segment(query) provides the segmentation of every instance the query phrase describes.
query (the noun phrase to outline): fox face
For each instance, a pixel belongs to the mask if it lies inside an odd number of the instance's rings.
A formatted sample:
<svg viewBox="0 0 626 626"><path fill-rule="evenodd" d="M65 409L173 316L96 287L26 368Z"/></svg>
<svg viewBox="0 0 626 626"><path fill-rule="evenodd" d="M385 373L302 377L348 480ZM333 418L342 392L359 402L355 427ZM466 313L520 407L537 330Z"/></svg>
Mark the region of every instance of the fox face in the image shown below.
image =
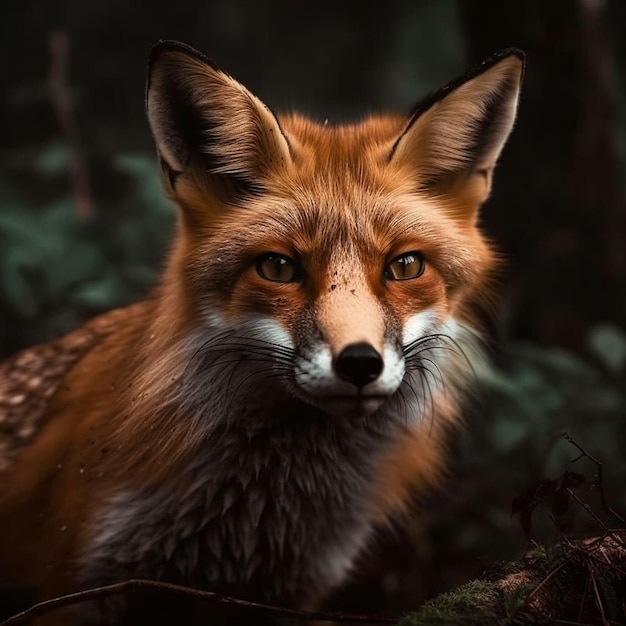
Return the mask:
<svg viewBox="0 0 626 626"><path fill-rule="evenodd" d="M153 51L147 100L149 117L159 154L166 192L181 208L181 233L174 257L183 258L184 276L170 276L171 283L186 284L184 296L210 336L221 333L246 345L251 361L257 360L255 380L270 379L295 398L334 416L370 414L400 399L413 406L409 412L416 418L427 399L439 386L457 387L475 332L474 310L487 302L496 257L477 227L478 208L489 195L493 168L513 124L523 63L519 51L506 50L421 104L410 116L379 116L351 126L322 125L297 115L277 116L245 88L197 52L179 44L165 42ZM240 364L238 382L246 378L246 366Z"/></svg>
<svg viewBox="0 0 626 626"><path fill-rule="evenodd" d="M202 291L196 295L202 303L204 318L220 330L237 328L271 358L286 388L304 401L334 415L371 413L397 392L407 376L407 361L417 366L421 349L428 349L436 362L445 360L445 348L454 350L465 328L455 297L471 280L478 281L491 254L484 245L464 258L458 252L457 267L441 265L444 250L458 249L461 237L453 222L441 224L428 219L428 204L423 208L413 200L389 192L384 198L345 189L343 196L321 201L308 190L303 190L302 199L284 196L278 200L287 219L264 207L256 208L250 228L240 229L231 257L220 254L201 274L228 281L221 286L204 277ZM224 247L233 245L233 234L226 226ZM365 230L358 227L369 212L372 219ZM415 369L417 376L436 376L436 372ZM215 308L215 300L223 298L222 306ZM209 238L206 245L214 246L215 239ZM195 251L205 260L205 252Z"/></svg>

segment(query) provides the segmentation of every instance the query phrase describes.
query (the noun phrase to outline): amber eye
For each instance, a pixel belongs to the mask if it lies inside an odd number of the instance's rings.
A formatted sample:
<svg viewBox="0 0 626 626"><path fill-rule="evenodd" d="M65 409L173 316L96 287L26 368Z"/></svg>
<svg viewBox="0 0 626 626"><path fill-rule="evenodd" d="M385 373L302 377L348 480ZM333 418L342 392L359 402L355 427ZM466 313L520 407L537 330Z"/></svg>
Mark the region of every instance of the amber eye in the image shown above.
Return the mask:
<svg viewBox="0 0 626 626"><path fill-rule="evenodd" d="M425 268L425 263L422 255L416 251L412 251L403 254L392 260L386 267L384 271L385 277L390 280L408 280L421 276Z"/></svg>
<svg viewBox="0 0 626 626"><path fill-rule="evenodd" d="M287 256L277 253L269 253L263 255L257 260L256 267L258 273L261 277L274 282L289 283L301 280L302 271L298 264Z"/></svg>

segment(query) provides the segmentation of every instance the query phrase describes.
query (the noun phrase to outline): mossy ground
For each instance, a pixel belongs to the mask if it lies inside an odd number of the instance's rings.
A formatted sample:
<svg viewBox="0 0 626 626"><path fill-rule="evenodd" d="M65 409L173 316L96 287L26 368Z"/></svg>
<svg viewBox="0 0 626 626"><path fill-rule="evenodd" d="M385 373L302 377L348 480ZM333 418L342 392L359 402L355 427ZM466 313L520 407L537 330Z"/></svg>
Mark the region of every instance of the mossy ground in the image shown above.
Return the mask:
<svg viewBox="0 0 626 626"><path fill-rule="evenodd" d="M503 594L489 582L481 580L475 580L455 590L440 595L426 603L422 608L415 612L407 615L399 622L399 626L413 626L448 625L461 624L469 626L481 624L498 624L505 616L504 608L501 614L495 607L503 604Z"/></svg>

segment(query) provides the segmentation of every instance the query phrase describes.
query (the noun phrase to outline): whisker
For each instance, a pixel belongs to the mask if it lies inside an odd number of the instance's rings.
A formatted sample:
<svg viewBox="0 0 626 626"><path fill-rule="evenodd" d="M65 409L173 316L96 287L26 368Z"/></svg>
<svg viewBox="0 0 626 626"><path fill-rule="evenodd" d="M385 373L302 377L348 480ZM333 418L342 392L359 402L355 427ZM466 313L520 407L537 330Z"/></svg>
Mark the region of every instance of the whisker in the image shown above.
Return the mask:
<svg viewBox="0 0 626 626"><path fill-rule="evenodd" d="M235 352L245 354L256 354L286 359L287 358L293 359L294 355L293 353L279 352L274 350L269 347L247 345L242 343L243 344L221 344L211 349L206 351L207 353L212 352L224 352L231 353Z"/></svg>
<svg viewBox="0 0 626 626"><path fill-rule="evenodd" d="M201 365L196 369L196 373L203 373L219 365L226 365L236 363L264 363L284 367L292 366L294 362L288 361L277 360L267 357L261 357L257 355L250 356L248 355L238 356L231 353L226 353L218 356L216 358Z"/></svg>
<svg viewBox="0 0 626 626"><path fill-rule="evenodd" d="M478 376L472 363L462 346L458 341L449 335L441 334L440 336L453 344L457 348L458 352L463 358L465 362L470 369L474 378L477 380ZM443 348L445 346L440 346Z"/></svg>
<svg viewBox="0 0 626 626"><path fill-rule="evenodd" d="M225 385L225 393L228 395L233 379L237 370L240 366L242 362L238 361L231 370L230 374L227 381ZM238 398L234 394L232 397L231 404Z"/></svg>
<svg viewBox="0 0 626 626"><path fill-rule="evenodd" d="M239 387L244 389L246 388L246 384L250 379L254 379L257 383L265 380L274 379L281 379L285 377L280 373L271 371L259 372L257 371L247 375L243 380L239 381ZM225 389L229 390L228 389L232 381L232 374ZM233 395L233 403L235 400L237 396Z"/></svg>
<svg viewBox="0 0 626 626"><path fill-rule="evenodd" d="M284 355L291 355L295 352L288 348L286 348L277 344L272 344L267 342L261 343L250 338L246 337L242 337L240 342L232 342L230 343L222 342L216 345L216 348L221 349L241 349L243 348L247 350L261 350Z"/></svg>
<svg viewBox="0 0 626 626"><path fill-rule="evenodd" d="M429 367L424 366L420 373L423 380L429 396L430 402L430 434L432 434L433 427L434 427L436 411L434 398L432 390L426 373L432 374L428 368Z"/></svg>
<svg viewBox="0 0 626 626"><path fill-rule="evenodd" d="M425 357L421 357L420 360L423 363L430 363L435 369L438 375L437 377L425 364L424 369L432 376L435 383L439 382L443 388L444 384L444 378L440 368L434 360Z"/></svg>
<svg viewBox="0 0 626 626"><path fill-rule="evenodd" d="M404 417L404 426L407 427L408 425L408 420L407 416L408 410L408 400L407 400L404 392L405 390L402 384L398 389L395 396L395 400L397 404L398 413Z"/></svg>
<svg viewBox="0 0 626 626"><path fill-rule="evenodd" d="M424 352L431 350L446 350L454 353L460 356L468 367L471 372L474 379L479 379L474 366L460 343L449 335L442 333L434 333L417 339L403 346L403 352L407 361L415 359L427 360L421 356ZM452 344L452 347L448 345L433 344L431 343L438 340ZM437 369L441 375L439 368L434 361L431 361Z"/></svg>
<svg viewBox="0 0 626 626"><path fill-rule="evenodd" d="M440 385L442 389L445 389L444 379L440 375L439 380L434 374L426 365L420 364L416 364L411 367L411 371L418 371L420 376L423 376L425 381L429 383L427 374L431 376L435 385Z"/></svg>
<svg viewBox="0 0 626 626"><path fill-rule="evenodd" d="M248 338L242 338L242 342L205 342L194 354L192 358L189 362L190 365L201 357L205 359L212 353L216 353L215 359L219 358L220 353L227 355L234 356L238 354L238 358L244 360L251 355L262 359L266 359L292 365L295 360L295 356L294 352L286 349L277 350L278 346L274 347L262 345L250 345L247 341Z"/></svg>
<svg viewBox="0 0 626 626"><path fill-rule="evenodd" d="M421 415L423 407L422 408L419 395L417 392L414 387L408 379L406 379L403 381L406 386L412 393L415 399L419 413Z"/></svg>

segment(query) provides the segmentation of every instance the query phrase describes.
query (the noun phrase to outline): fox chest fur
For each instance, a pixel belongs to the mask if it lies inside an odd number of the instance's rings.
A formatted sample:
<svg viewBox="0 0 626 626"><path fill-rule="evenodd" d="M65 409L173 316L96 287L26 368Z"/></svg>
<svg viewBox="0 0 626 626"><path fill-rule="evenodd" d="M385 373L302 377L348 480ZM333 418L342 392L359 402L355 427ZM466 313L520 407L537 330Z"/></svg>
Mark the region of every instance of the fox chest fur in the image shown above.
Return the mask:
<svg viewBox="0 0 626 626"><path fill-rule="evenodd" d="M252 420L248 427L211 432L202 448L183 470L176 483L143 493L118 492L103 511L98 531L84 554L86 564L85 579L95 584L133 578L161 579L270 602L302 606L313 593L342 582L357 553L369 537L377 514L372 492L375 468L388 452L394 434L402 425L376 422L356 425L351 417L339 424L305 405L268 407L250 401L248 411L232 416L238 420Z"/></svg>
<svg viewBox="0 0 626 626"><path fill-rule="evenodd" d="M410 116L378 116L347 126L321 125L297 115L275 116L259 99L195 50L175 42L161 42L152 52L147 95L148 117L157 148L165 193L179 209L177 233L158 287L146 302L108 314L50 345L30 349L0 365L0 473L0 586L34 587L41 598L131 578L162 580L303 608L341 584L377 526L406 511L415 491L436 482L443 469L446 430L457 422L474 363L480 359L478 314L490 303L496 256L478 227L478 209L489 195L494 167L513 124L523 66L519 50L504 50L418 105Z"/></svg>

